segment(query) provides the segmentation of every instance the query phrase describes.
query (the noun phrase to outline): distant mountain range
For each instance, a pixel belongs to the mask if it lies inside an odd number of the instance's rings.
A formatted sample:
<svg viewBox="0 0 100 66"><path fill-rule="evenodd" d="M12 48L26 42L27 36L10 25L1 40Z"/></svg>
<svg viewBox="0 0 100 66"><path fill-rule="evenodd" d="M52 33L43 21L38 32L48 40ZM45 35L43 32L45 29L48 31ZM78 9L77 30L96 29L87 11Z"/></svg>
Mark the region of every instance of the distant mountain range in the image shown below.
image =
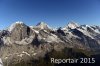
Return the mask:
<svg viewBox="0 0 100 66"><path fill-rule="evenodd" d="M5 65L7 62L8 64L12 63L16 63L21 61L24 60L24 61L32 59L37 59L41 57L44 57L46 53L53 51L51 50L60 51L67 47L68 48L79 49L90 52L94 52L92 53L95 54L99 53L100 49L100 26L94 26L96 25L91 26L87 25L78 25L77 23L71 22L67 25L64 27L59 27L58 29L54 29L47 25L46 23L42 22L39 23L35 26L28 26L22 22L15 22L17 23L13 23L9 28L5 30L1 30L0 33L0 57Z"/></svg>

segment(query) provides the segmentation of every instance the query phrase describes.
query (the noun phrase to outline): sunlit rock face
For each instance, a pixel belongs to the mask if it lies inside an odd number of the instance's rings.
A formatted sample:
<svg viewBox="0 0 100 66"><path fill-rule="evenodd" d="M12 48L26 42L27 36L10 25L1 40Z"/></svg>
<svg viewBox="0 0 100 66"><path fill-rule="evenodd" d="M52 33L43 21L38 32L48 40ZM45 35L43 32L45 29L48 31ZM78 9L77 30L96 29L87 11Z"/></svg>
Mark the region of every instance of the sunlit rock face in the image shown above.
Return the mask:
<svg viewBox="0 0 100 66"><path fill-rule="evenodd" d="M17 22L13 24L12 24L9 29L9 30L11 33L11 39L18 41L22 41L21 40L29 37L30 36L34 36L34 33L28 26L21 22Z"/></svg>

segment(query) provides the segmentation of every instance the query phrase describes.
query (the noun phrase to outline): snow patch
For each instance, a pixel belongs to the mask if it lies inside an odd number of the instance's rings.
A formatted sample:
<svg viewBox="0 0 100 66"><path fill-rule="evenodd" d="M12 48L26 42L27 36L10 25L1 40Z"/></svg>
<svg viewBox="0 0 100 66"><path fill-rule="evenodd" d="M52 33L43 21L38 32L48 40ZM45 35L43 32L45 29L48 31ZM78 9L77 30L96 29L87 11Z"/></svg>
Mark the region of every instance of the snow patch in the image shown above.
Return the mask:
<svg viewBox="0 0 100 66"><path fill-rule="evenodd" d="M33 53L34 57L37 53Z"/></svg>
<svg viewBox="0 0 100 66"><path fill-rule="evenodd" d="M94 39L88 32L87 30L77 29L78 30L84 34L85 35L92 38L93 39Z"/></svg>
<svg viewBox="0 0 100 66"><path fill-rule="evenodd" d="M39 33L39 31L37 30L33 30L36 32L34 33Z"/></svg>
<svg viewBox="0 0 100 66"><path fill-rule="evenodd" d="M22 53L26 54L26 55L30 56L30 54L24 51Z"/></svg>
<svg viewBox="0 0 100 66"><path fill-rule="evenodd" d="M21 54L19 55L16 56L23 57L24 54Z"/></svg>
<svg viewBox="0 0 100 66"><path fill-rule="evenodd" d="M0 60L0 66L3 66L3 63L1 57Z"/></svg>
<svg viewBox="0 0 100 66"><path fill-rule="evenodd" d="M97 29L93 31L97 32L95 33L100 33L100 31Z"/></svg>

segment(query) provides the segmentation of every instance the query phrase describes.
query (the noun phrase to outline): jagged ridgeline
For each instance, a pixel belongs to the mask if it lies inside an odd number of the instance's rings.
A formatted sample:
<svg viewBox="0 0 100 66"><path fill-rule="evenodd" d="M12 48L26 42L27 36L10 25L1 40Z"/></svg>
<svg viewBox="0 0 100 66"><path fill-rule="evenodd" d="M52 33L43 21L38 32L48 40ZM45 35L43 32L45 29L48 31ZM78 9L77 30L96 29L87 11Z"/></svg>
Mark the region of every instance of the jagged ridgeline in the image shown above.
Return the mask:
<svg viewBox="0 0 100 66"><path fill-rule="evenodd" d="M35 66L35 62L38 64L47 64L44 62L48 61L47 63L50 65L51 65L49 61L51 60L46 60L49 59L51 57L66 58L64 57L69 58L69 57L73 58L84 57L88 57L95 54L99 53L100 49L100 27L98 26L92 25L94 26L83 25L79 25L74 22L70 22L69 24L64 27L61 27L57 29L54 29L48 26L46 23L42 22L39 23L35 26L28 26L22 22L15 22L17 23L13 23L9 28L5 30L1 30L0 33L0 55L1 61L5 66L9 65L10 66L20 66L24 65L28 66L32 66L33 63ZM65 48L68 51L66 52L65 53ZM43 58L48 58L46 59L44 60ZM36 62L36 60L37 60L39 61ZM74 56L73 54L74 52Z"/></svg>

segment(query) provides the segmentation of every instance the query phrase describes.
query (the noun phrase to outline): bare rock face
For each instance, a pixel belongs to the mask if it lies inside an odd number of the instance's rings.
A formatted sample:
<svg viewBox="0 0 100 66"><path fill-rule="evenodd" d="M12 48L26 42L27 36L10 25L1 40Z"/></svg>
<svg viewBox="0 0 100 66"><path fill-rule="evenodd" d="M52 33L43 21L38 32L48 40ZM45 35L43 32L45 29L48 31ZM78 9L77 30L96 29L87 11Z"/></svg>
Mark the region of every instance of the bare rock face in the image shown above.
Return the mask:
<svg viewBox="0 0 100 66"><path fill-rule="evenodd" d="M12 24L8 30L10 33L10 39L12 42L15 41L15 43L22 44L31 43L33 39L35 36L35 32L29 27L22 22L17 22L13 24ZM30 41L30 42L29 43L29 41Z"/></svg>

